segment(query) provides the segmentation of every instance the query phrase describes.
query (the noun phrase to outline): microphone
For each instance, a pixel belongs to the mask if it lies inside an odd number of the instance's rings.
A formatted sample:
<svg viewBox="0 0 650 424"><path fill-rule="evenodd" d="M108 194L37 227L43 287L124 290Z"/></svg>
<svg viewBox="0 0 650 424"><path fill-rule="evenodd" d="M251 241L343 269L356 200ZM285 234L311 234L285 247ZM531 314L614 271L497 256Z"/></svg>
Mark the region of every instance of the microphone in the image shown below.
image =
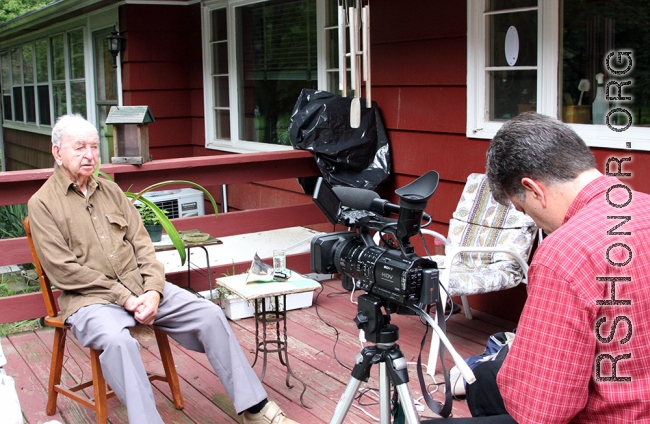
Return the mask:
<svg viewBox="0 0 650 424"><path fill-rule="evenodd" d="M386 218L390 213L399 215L402 208L398 205L391 203L387 200L383 199L375 192L371 190L349 187L333 187L334 193L339 197L342 205L358 210L368 210L380 214ZM429 215L424 212L423 217L426 219L430 219Z"/></svg>
<svg viewBox="0 0 650 424"><path fill-rule="evenodd" d="M372 203L375 199L381 200L379 195L375 191L349 187L333 187L332 189L340 200L342 205L357 210L370 210Z"/></svg>
<svg viewBox="0 0 650 424"><path fill-rule="evenodd" d="M95 206L91 203L85 208L90 212L91 212L94 207Z"/></svg>

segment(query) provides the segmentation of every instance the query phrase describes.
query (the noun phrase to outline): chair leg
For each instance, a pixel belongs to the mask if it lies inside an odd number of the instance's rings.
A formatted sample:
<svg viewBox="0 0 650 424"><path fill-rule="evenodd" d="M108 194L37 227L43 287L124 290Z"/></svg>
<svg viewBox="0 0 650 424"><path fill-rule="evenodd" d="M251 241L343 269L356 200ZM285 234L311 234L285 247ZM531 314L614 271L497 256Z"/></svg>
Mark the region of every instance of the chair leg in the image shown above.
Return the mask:
<svg viewBox="0 0 650 424"><path fill-rule="evenodd" d="M60 385L63 365L64 353L66 338L66 330L62 328L55 328L54 335L54 339L52 351L52 356L48 386L48 399L46 407L46 411L47 415L54 415L56 412L56 406L58 393L55 389L56 386Z"/></svg>
<svg viewBox="0 0 650 424"><path fill-rule="evenodd" d="M472 320L473 318L467 296L461 296L462 303L464 312L466 317L468 320Z"/></svg>
<svg viewBox="0 0 650 424"><path fill-rule="evenodd" d="M181 393L179 381L167 334L156 326L153 327L160 353L165 373L167 384L168 382L172 394L174 406L179 410L183 409L184 405L184 401Z"/></svg>
<svg viewBox="0 0 650 424"><path fill-rule="evenodd" d="M107 423L107 415L108 411L107 400L107 386L103 374L99 357L102 352L101 350L90 349L90 356L93 379L93 385L95 409L98 424L103 424Z"/></svg>

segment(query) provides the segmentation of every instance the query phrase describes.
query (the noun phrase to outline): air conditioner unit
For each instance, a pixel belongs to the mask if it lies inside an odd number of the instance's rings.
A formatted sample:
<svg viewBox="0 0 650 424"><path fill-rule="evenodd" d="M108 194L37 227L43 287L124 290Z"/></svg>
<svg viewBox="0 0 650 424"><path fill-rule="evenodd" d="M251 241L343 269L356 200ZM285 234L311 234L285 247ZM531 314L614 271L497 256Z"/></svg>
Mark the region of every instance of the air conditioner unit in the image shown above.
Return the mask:
<svg viewBox="0 0 650 424"><path fill-rule="evenodd" d="M171 219L205 215L204 202L203 193L199 190L188 188L179 189L152 191L147 192L143 196L150 200L160 208L168 211L168 217Z"/></svg>

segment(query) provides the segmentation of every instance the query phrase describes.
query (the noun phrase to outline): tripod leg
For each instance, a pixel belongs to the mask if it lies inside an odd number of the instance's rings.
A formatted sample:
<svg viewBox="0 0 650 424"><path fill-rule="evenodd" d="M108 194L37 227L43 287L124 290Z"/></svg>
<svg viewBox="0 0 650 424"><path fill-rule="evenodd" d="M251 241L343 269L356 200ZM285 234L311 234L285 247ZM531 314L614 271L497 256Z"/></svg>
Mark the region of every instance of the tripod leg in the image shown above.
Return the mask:
<svg viewBox="0 0 650 424"><path fill-rule="evenodd" d="M415 408L414 400L412 396L407 382L396 386L396 390L398 393L401 405L405 415L405 421L410 424L419 424L420 422L419 416Z"/></svg>
<svg viewBox="0 0 650 424"><path fill-rule="evenodd" d="M330 424L341 424L344 420L347 413L353 401L362 381L352 377L349 382L336 407L333 415L330 421Z"/></svg>
<svg viewBox="0 0 650 424"><path fill-rule="evenodd" d="M330 424L341 424L343 421L353 401L362 381L368 381L372 364L380 357L376 354L377 350L377 346L368 346L361 351L355 358L355 365L352 370L352 375L348 384L335 409L335 411L330 421Z"/></svg>
<svg viewBox="0 0 650 424"><path fill-rule="evenodd" d="M385 354L386 364L386 371L395 387L399 397L402 408L404 412L407 424L420 424L419 416L415 408L415 404L408 385L409 379L407 367L407 362L402 353L397 343Z"/></svg>
<svg viewBox="0 0 650 424"><path fill-rule="evenodd" d="M385 362L379 362L379 394L380 416L380 424L390 424L391 420L391 408L390 399L391 395L390 390L390 382L388 374L387 367Z"/></svg>

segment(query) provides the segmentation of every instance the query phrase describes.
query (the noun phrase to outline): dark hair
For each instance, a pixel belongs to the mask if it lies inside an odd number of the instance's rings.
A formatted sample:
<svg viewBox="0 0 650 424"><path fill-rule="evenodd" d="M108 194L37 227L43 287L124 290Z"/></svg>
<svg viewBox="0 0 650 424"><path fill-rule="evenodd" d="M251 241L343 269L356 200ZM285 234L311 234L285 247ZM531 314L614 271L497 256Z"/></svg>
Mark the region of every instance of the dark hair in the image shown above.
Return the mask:
<svg viewBox="0 0 650 424"><path fill-rule="evenodd" d="M486 171L490 187L496 200L504 204L509 203L507 194L523 200L525 191L520 181L526 177L550 183L571 181L585 171L596 168L596 163L592 153L581 138L567 125L556 119L533 112L527 112L519 115L505 123L494 137L488 149Z"/></svg>

